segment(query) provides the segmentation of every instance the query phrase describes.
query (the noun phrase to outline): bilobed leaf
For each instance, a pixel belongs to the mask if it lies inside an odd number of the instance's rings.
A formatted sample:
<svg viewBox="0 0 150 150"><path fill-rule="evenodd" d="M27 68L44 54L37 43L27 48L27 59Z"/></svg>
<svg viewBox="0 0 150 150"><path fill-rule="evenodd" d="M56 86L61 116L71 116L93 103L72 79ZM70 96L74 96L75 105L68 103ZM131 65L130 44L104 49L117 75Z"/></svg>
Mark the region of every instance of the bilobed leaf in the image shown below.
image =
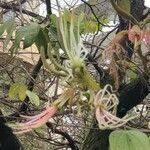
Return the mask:
<svg viewBox="0 0 150 150"><path fill-rule="evenodd" d="M37 106L41 105L40 104L40 100L36 93L32 92L28 90L27 89L26 93L29 98L31 103Z"/></svg>
<svg viewBox="0 0 150 150"><path fill-rule="evenodd" d="M117 3L120 8L128 13L130 13L130 0L117 0Z"/></svg>
<svg viewBox="0 0 150 150"><path fill-rule="evenodd" d="M27 32L29 33L26 33L25 37L24 35L24 47L22 48L26 48L32 45L36 40L38 36L40 30L40 26L38 24L34 23L33 23L28 27Z"/></svg>
<svg viewBox="0 0 150 150"><path fill-rule="evenodd" d="M86 21L84 27L85 25L85 30L84 28L85 31L83 32L93 33L97 31L98 27L97 23L93 21L89 21L91 20L87 21L89 20Z"/></svg>
<svg viewBox="0 0 150 150"><path fill-rule="evenodd" d="M26 98L26 94L27 86L25 84L21 83L16 83L12 84L9 90L9 98L14 99L18 98L22 101Z"/></svg>
<svg viewBox="0 0 150 150"><path fill-rule="evenodd" d="M95 20L95 16L91 15L87 15L83 14L84 16L84 17L80 25L80 29L81 33L94 33L98 31L99 28L99 31L102 27L103 26L99 24L99 26L96 19ZM102 18L101 23L106 24L108 23L108 20L107 19L103 19Z"/></svg>
<svg viewBox="0 0 150 150"><path fill-rule="evenodd" d="M147 135L137 130L118 130L114 131L110 134L109 139L110 146L110 150L149 150L150 146L150 143L148 138Z"/></svg>
<svg viewBox="0 0 150 150"><path fill-rule="evenodd" d="M40 30L40 26L36 23L31 23L30 25L24 26L19 28L16 32L15 41L11 49L13 51L17 50L19 48L21 40L23 40L23 48L26 48L31 46L36 40L38 36Z"/></svg>

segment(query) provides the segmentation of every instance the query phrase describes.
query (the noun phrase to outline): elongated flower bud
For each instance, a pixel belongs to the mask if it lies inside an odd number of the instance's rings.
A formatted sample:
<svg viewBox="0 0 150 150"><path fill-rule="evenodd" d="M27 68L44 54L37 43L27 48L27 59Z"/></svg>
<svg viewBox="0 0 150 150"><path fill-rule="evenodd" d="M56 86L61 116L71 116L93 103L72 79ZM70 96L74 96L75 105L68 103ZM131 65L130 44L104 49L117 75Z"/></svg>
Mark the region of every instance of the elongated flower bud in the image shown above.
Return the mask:
<svg viewBox="0 0 150 150"><path fill-rule="evenodd" d="M43 125L52 117L57 113L58 109L56 106L49 106L51 107L47 107L46 110L45 110L39 114L34 116L22 116L26 121L22 123L18 123L11 128L13 129L15 134L20 134L28 132L32 130L33 129L35 129L41 127Z"/></svg>

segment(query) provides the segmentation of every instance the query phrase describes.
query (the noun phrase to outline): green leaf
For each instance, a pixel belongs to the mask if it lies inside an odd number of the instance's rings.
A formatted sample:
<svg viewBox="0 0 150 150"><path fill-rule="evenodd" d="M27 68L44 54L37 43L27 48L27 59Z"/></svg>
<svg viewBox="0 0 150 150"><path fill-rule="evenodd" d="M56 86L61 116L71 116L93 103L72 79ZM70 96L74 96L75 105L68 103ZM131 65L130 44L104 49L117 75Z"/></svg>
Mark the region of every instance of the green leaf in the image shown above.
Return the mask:
<svg viewBox="0 0 150 150"><path fill-rule="evenodd" d="M57 33L58 17L54 14L53 14L51 15L50 16L50 26L48 30L49 30L49 35L52 40L54 39L54 41L58 40Z"/></svg>
<svg viewBox="0 0 150 150"><path fill-rule="evenodd" d="M147 135L137 130L126 130L128 131L122 130L116 130L112 132L109 137L110 149L111 150L149 150L150 148L150 143L148 138Z"/></svg>
<svg viewBox="0 0 150 150"><path fill-rule="evenodd" d="M54 14L53 14L51 15L50 16L50 23L54 26L56 27L58 17Z"/></svg>
<svg viewBox="0 0 150 150"><path fill-rule="evenodd" d="M84 26L85 29L83 30L85 30L84 33L88 32L89 33L93 33L97 31L98 27L97 23L94 21L88 20L90 21L85 21Z"/></svg>
<svg viewBox="0 0 150 150"><path fill-rule="evenodd" d="M12 51L15 52L16 52L20 45L20 43L23 39L23 47L24 49L31 46L37 39L40 29L40 26L36 23L31 23L30 25L24 26L19 28L16 32L16 34L15 41L12 47L11 48Z"/></svg>
<svg viewBox="0 0 150 150"><path fill-rule="evenodd" d="M117 3L120 8L128 13L130 13L130 0L117 0Z"/></svg>
<svg viewBox="0 0 150 150"><path fill-rule="evenodd" d="M22 101L26 98L26 94L27 86L25 84L21 83L16 83L12 84L9 90L9 98L14 99L18 98Z"/></svg>
<svg viewBox="0 0 150 150"><path fill-rule="evenodd" d="M48 30L45 28L42 29L42 27L39 32L38 37L35 42L36 45L39 51L41 48L42 47L44 47L45 51L47 48L47 44L49 41Z"/></svg>
<svg viewBox="0 0 150 150"><path fill-rule="evenodd" d="M38 36L40 30L40 26L37 24L35 23L33 23L27 28L26 29L28 33L27 32L24 36L24 47L22 48L26 48L31 46L36 40Z"/></svg>
<svg viewBox="0 0 150 150"><path fill-rule="evenodd" d="M31 103L37 106L41 105L40 104L40 100L36 93L32 92L28 90L27 89L26 93L29 98Z"/></svg>

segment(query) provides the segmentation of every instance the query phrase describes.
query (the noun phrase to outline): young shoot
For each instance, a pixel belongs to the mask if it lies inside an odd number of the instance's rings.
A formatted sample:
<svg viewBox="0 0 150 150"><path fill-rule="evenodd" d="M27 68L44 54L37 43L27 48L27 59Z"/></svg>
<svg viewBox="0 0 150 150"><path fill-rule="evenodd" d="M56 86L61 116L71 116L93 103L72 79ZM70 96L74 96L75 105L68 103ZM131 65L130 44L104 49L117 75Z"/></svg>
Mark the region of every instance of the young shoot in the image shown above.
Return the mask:
<svg viewBox="0 0 150 150"><path fill-rule="evenodd" d="M73 12L65 11L64 10L63 16L59 8L59 18L58 25L59 25L58 29L61 35L61 39L60 39L63 44L62 45L62 49L68 58L67 65L68 66L67 70L72 70L70 71L69 72L71 77L75 78L78 83L83 85L84 88L82 89L91 89L97 92L99 90L99 86L90 74L85 65L84 61L87 54L88 53L83 44L82 37L81 39L80 32L80 25L84 18L84 15L82 14L78 16L76 16ZM58 6L60 5L58 4L57 4Z"/></svg>
<svg viewBox="0 0 150 150"><path fill-rule="evenodd" d="M84 15L82 14L77 17L75 16L73 12L70 12L68 11L63 14L59 11L59 28L62 38L64 49L63 49L65 53L69 59L70 60L69 64L72 69L75 70L77 69L75 68L79 68L79 69L84 67L84 60L86 56L87 52L87 51L84 46L83 43L82 39L80 35L80 24L84 17Z"/></svg>

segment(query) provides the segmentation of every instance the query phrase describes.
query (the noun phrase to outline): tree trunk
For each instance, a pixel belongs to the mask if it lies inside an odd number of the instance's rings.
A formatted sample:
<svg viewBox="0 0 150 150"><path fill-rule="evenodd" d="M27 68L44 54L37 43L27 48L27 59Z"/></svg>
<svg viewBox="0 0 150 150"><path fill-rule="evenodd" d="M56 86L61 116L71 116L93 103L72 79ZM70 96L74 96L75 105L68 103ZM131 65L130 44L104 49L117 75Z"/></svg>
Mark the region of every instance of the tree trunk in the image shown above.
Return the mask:
<svg viewBox="0 0 150 150"><path fill-rule="evenodd" d="M109 135L111 131L109 130L104 130L102 131L98 128L97 123L98 122L94 122L91 126L91 128L88 133L86 138L81 148L79 149L84 150L108 150L109 144Z"/></svg>

